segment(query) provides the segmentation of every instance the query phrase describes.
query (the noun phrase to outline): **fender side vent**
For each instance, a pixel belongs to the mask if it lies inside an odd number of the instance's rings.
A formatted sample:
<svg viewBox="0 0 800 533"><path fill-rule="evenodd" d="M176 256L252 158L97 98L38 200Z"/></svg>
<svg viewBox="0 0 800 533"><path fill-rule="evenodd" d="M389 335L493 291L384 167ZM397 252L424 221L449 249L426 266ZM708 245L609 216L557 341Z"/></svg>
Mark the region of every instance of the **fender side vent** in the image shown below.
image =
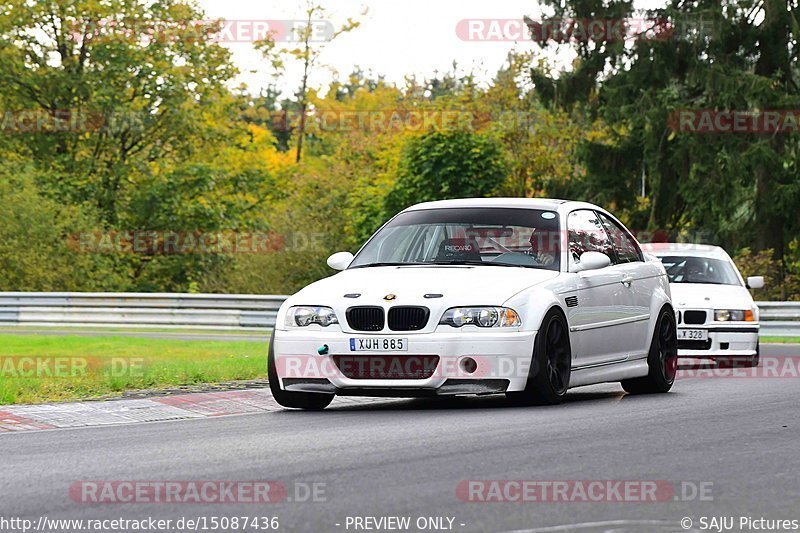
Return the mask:
<svg viewBox="0 0 800 533"><path fill-rule="evenodd" d="M578 297L576 296L570 296L566 298L565 299L565 300L567 307L574 307L578 306Z"/></svg>

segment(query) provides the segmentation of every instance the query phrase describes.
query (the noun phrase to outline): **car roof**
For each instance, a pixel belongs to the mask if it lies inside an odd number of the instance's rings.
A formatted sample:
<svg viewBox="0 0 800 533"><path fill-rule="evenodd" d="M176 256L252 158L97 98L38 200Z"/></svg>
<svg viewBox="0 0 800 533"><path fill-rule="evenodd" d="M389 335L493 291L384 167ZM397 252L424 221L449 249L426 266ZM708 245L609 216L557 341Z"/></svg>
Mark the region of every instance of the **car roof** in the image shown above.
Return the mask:
<svg viewBox="0 0 800 533"><path fill-rule="evenodd" d="M405 211L411 211L427 209L452 208L487 207L522 208L551 210L556 211L563 211L566 206L572 207L573 205L596 209L601 209L587 203L558 199L536 198L466 198L464 199L456 199L425 202L408 207Z"/></svg>
<svg viewBox="0 0 800 533"><path fill-rule="evenodd" d="M718 246L692 243L649 243L641 245L644 252L659 256L666 256L675 255L697 257L706 257L730 260L730 257L724 249Z"/></svg>

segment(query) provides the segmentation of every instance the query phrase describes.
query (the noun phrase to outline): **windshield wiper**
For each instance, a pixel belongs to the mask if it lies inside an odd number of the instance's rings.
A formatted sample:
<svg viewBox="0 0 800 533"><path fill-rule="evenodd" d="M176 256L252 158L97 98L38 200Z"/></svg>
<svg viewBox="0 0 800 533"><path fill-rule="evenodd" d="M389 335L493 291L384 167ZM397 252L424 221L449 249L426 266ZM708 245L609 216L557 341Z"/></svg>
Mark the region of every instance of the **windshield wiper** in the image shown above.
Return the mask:
<svg viewBox="0 0 800 533"><path fill-rule="evenodd" d="M484 262L480 260L438 260L429 262L428 264L441 265L486 265L491 263Z"/></svg>
<svg viewBox="0 0 800 533"><path fill-rule="evenodd" d="M475 265L486 266L525 267L530 267L537 268L537 266L531 265L521 265L497 262L490 261L470 260L440 260L436 261L416 262L378 262L352 266L351 269L372 267L391 266L424 266L447 265L466 265L471 266Z"/></svg>
<svg viewBox="0 0 800 533"><path fill-rule="evenodd" d="M368 267L391 266L401 266L410 264L411 263L391 262L377 262L371 263L361 265L357 265L349 268L364 268Z"/></svg>
<svg viewBox="0 0 800 533"><path fill-rule="evenodd" d="M515 268L528 268L549 270L543 265L528 265L509 263L490 261L464 260L443 260L441 261L435 261L425 264L440 265L470 265L493 266L497 266Z"/></svg>
<svg viewBox="0 0 800 533"><path fill-rule="evenodd" d="M701 282L695 281L672 281L669 283L688 284L701 284L724 285L735 285L733 284L715 281L699 281Z"/></svg>

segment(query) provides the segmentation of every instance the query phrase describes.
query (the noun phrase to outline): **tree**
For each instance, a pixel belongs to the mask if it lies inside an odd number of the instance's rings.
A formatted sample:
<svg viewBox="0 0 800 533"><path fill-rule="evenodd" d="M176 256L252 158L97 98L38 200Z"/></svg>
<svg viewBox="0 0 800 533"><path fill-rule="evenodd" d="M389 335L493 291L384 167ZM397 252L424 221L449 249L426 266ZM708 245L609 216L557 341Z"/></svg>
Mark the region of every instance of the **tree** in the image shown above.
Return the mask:
<svg viewBox="0 0 800 533"><path fill-rule="evenodd" d="M577 156L577 151L583 142L590 139L600 142L609 136L600 123L591 123L579 116L575 119L561 108L545 106L534 88L529 69L533 56L529 54L510 53L506 65L499 70L485 94L479 97L474 107L476 113L489 113L490 117L486 128L499 137L507 154L509 176L502 192L511 196L531 197L540 196L564 197L585 193L579 187L585 174L584 166Z"/></svg>
<svg viewBox="0 0 800 533"><path fill-rule="evenodd" d="M411 139L405 147L401 161L398 179L385 199L385 214L390 216L414 203L444 199L491 196L501 187L506 178L506 164L501 143L490 135L468 131L438 131L434 130Z"/></svg>
<svg viewBox="0 0 800 533"><path fill-rule="evenodd" d="M289 163L276 148L277 141L258 116L250 117L242 108L241 97L233 95L226 85L235 73L228 51L213 38L223 26L220 21L205 22L203 13L186 0L166 0L154 3L137 0L65 0L61 2L12 0L0 8L0 100L5 110L3 129L15 134L0 138L0 153L20 153L30 157L25 171L38 195L62 205L75 216L65 217L64 224L82 223L97 232L162 231L172 232L267 231L266 205L281 192L281 170ZM163 255L146 252L106 254L101 263L110 271L96 278L121 280L120 290L187 290L229 258L212 254ZM14 131L20 112L46 119L31 131ZM53 117L72 120L64 131L53 128ZM0 179L12 179L15 173L8 167L0 168ZM65 228L64 237L79 230Z"/></svg>
<svg viewBox="0 0 800 533"><path fill-rule="evenodd" d="M612 201L629 209L647 208L644 218L650 229L663 229L675 235L690 232L715 235L720 244L735 249L752 243L756 250L771 249L780 261L800 226L795 214L800 206L800 181L798 173L798 132L794 129L764 133L695 133L678 129L673 116L681 110L722 110L749 111L756 115L762 110L778 109L793 110L800 104L800 91L796 82L797 26L793 22L796 9L786 0L737 0L728 2L670 0L665 7L644 14L656 27L650 34L636 37L621 49L616 42L571 42L578 55L574 68L557 74L535 73L537 88L556 105L601 116L617 132L612 144L585 143L579 152L587 170L587 186L600 188L609 175L632 191L644 176L647 196L641 200L619 188ZM635 15L628 1L601 3L590 0L569 0L564 3L549 1L557 16L579 20L604 20ZM553 94L571 94L572 98L554 98Z"/></svg>
<svg viewBox="0 0 800 533"><path fill-rule="evenodd" d="M316 3L312 0L306 0L303 26L293 28L293 39L300 43L295 47L279 47L276 34L272 33L266 38L256 43L256 47L271 63L277 74L283 73L286 60L298 61L302 67L302 74L296 96L299 107L299 123L297 131L296 162L300 162L306 130L306 124L309 101L308 103L309 80L326 45L343 34L350 32L359 27L360 23L352 18L348 18L344 24L327 35L325 40L321 42L316 42L315 38L317 30L315 23L327 16L328 12L321 4ZM362 16L367 13L364 9Z"/></svg>
<svg viewBox="0 0 800 533"><path fill-rule="evenodd" d="M75 206L63 205L41 194L33 179L32 164L19 157L11 156L0 162L0 203L4 206L0 213L0 291L12 291L115 290L125 280L113 272L113 258L93 255L85 253L77 247L69 245L73 236L92 229L92 219Z"/></svg>
<svg viewBox="0 0 800 533"><path fill-rule="evenodd" d="M151 168L191 154L207 122L204 108L226 92L224 84L236 71L229 65L229 52L209 38L221 27L219 23L204 23L202 14L183 0L166 0L152 4L134 0L88 1L10 0L0 10L0 85L9 93L8 102L14 110L32 111L43 116L65 116L74 123L67 132L34 131L26 142L37 161L55 177L41 187L65 200L94 203L106 223L115 224L131 190L136 188L139 177L150 172Z"/></svg>

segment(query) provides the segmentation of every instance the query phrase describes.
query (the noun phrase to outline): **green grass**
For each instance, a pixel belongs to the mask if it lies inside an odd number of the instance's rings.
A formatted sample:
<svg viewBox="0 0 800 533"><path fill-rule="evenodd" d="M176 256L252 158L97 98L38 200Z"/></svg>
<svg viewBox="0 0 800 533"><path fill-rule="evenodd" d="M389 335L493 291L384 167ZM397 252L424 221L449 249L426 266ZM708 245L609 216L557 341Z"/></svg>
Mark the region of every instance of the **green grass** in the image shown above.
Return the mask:
<svg viewBox="0 0 800 533"><path fill-rule="evenodd" d="M213 341L139 338L115 336L91 337L68 335L39 336L0 333L0 405L82 399L121 393L125 391L237 380L265 378L268 342L236 340L226 341Z"/></svg>
<svg viewBox="0 0 800 533"><path fill-rule="evenodd" d="M760 337L760 342L766 344L766 343L781 344L800 344L800 337L771 337Z"/></svg>

